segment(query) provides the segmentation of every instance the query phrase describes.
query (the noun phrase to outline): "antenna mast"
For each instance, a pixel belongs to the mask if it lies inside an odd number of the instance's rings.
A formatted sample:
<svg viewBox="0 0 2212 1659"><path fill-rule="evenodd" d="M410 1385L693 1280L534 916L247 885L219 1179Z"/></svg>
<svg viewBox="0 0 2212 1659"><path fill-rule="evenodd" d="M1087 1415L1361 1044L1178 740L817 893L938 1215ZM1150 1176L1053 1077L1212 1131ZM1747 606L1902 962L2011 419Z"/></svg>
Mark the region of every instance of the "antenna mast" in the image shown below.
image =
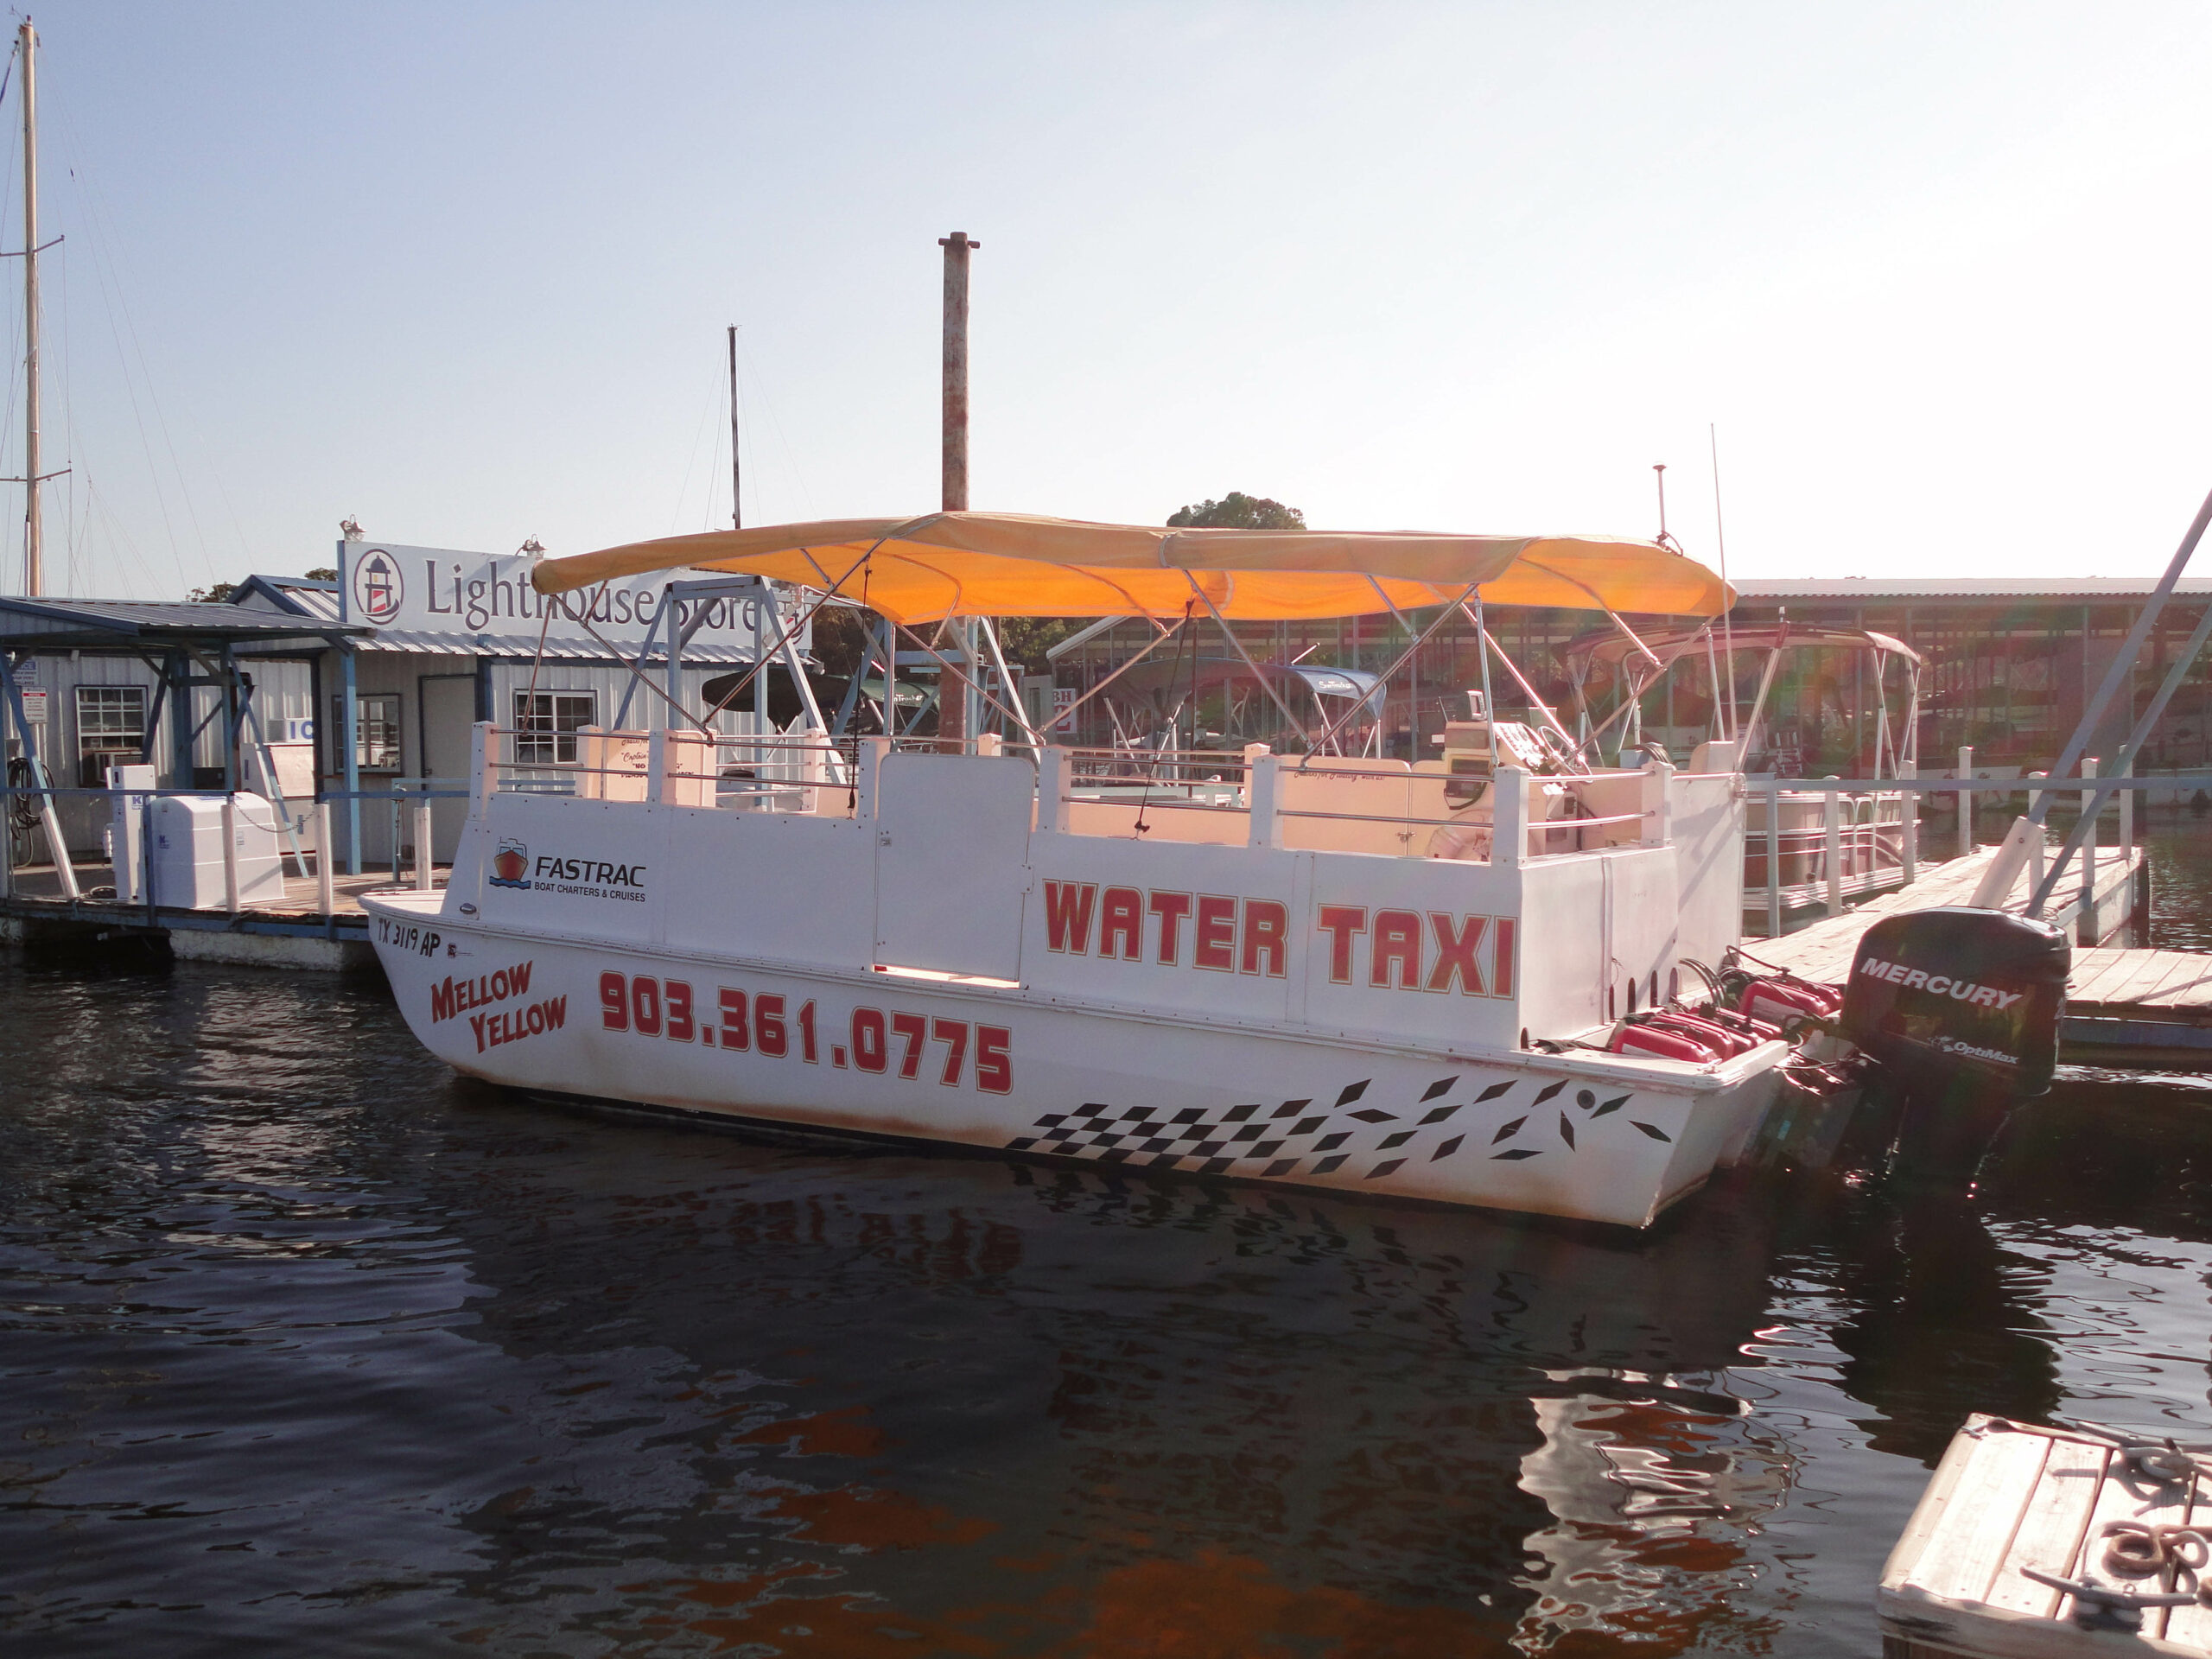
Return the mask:
<svg viewBox="0 0 2212 1659"><path fill-rule="evenodd" d="M39 487L41 480L40 388L40 308L37 269L38 239L35 58L35 34L31 20L26 16L18 29L22 79L23 158L25 181L24 242L26 334L25 523L24 591L29 597L43 594L41 513Z"/></svg>

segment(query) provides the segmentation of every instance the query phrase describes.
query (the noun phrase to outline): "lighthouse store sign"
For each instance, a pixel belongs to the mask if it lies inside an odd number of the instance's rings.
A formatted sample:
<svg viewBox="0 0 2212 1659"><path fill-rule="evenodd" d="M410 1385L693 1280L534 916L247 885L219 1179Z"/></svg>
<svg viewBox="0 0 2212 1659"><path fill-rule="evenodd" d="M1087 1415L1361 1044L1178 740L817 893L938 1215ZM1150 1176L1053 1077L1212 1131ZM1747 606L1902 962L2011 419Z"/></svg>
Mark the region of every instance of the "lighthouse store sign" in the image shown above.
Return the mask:
<svg viewBox="0 0 2212 1659"><path fill-rule="evenodd" d="M641 644L657 616L667 574L659 573L555 596L541 595L530 586L531 558L363 542L340 543L340 586L349 621L386 628L477 636L525 636L534 645L542 626L548 639L597 648L583 620L610 643ZM757 629L765 627L772 639L775 623L755 598L704 601L707 614L693 638L694 644L753 648Z"/></svg>

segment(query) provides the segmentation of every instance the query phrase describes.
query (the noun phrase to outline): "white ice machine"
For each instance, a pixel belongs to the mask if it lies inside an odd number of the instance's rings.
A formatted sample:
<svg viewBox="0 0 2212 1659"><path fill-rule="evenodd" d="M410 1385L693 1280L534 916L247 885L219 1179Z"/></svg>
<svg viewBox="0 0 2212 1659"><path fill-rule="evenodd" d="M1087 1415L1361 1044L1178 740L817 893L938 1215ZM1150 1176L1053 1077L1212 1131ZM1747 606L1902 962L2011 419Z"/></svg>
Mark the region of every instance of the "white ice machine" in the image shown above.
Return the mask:
<svg viewBox="0 0 2212 1659"><path fill-rule="evenodd" d="M152 801L147 857L154 903L165 906L221 910L226 903L223 839L223 802L221 798L163 796ZM232 797L238 895L242 905L281 901L285 895L280 860L280 828L276 810L261 795L242 792Z"/></svg>

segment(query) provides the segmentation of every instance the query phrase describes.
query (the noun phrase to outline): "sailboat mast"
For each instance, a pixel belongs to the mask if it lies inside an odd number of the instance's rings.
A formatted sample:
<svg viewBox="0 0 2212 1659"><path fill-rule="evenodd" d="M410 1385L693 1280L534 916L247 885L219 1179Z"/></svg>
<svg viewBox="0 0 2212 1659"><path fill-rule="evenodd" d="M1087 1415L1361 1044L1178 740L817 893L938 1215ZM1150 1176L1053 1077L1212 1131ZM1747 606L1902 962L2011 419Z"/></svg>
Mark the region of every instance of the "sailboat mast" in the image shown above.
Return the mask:
<svg viewBox="0 0 2212 1659"><path fill-rule="evenodd" d="M32 21L26 16L19 28L25 188L24 245L26 336L25 521L24 593L30 597L42 594L42 530L40 493L41 467L40 397L40 307L37 265L38 238L35 57L35 35Z"/></svg>

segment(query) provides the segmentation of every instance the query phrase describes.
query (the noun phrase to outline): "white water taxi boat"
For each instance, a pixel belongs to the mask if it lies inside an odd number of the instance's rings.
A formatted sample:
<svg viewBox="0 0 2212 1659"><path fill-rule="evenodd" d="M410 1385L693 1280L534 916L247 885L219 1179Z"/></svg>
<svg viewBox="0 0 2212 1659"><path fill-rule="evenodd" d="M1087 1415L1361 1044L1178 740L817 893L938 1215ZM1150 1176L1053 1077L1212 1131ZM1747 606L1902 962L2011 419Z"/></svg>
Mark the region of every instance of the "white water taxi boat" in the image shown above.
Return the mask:
<svg viewBox="0 0 2212 1659"><path fill-rule="evenodd" d="M1711 745L1692 770L1592 767L1508 661L1548 724L1457 721L1440 761L1265 753L1202 757L1217 782L1129 789L1128 756L977 736L961 745L830 741L820 728L734 741L677 708L639 667L659 715L650 733L582 733L567 760L538 733L479 726L468 821L445 889L368 896L376 947L413 1031L460 1071L526 1090L1016 1154L1527 1211L1641 1227L1745 1152L1778 1089L1789 1045L1764 1039L1706 1061L1612 1051L1624 1020L1694 986L1684 961L1717 962L1739 931L1745 807L1730 749ZM986 701L991 683L941 654L916 625L1000 615L1146 615L1166 640L1198 622L1446 609L1481 621L1484 601L1711 617L1728 603L1726 587L1702 566L1656 544L1577 539L1153 530L969 512L714 532L540 564L538 590L569 594L626 572L692 569L784 582L878 610ZM667 591L677 606L715 584L685 580Z"/></svg>

